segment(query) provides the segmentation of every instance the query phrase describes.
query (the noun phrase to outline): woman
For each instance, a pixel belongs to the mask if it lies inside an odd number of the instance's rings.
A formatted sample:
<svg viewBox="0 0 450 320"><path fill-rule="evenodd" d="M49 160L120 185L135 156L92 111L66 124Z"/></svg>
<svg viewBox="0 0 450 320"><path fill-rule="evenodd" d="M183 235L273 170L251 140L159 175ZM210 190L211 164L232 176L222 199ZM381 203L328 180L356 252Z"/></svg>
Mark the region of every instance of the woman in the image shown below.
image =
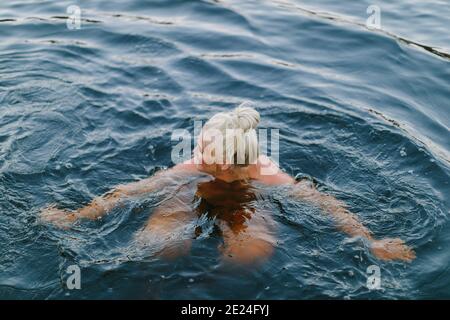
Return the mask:
<svg viewBox="0 0 450 320"><path fill-rule="evenodd" d="M224 259L243 264L261 261L270 256L273 251L275 240L274 223L269 212L255 206L258 196L257 183L268 185L286 185L290 190L292 196L316 206L334 219L338 228L352 237L362 237L368 240L372 252L378 259L412 261L416 254L399 239L375 239L367 228L346 208L345 204L332 196L320 193L310 181L303 180L298 182L290 176L280 170L277 165L268 158L258 154L258 139L255 130L260 120L259 113L245 102L231 112L225 112L214 115L203 127L192 159L165 171L161 171L149 178L125 185L121 185L104 195L96 198L87 206L71 212L51 207L45 208L41 213L42 220L64 227L80 219L97 219L106 214L124 199L145 194L168 187L173 187L173 195L156 208L144 228L137 236L137 240L147 246L158 241L161 245L159 254L165 257L176 257L188 253L195 234L202 233L197 227L188 237L176 236L186 231L185 227L203 215L213 218L223 237L223 244L220 249ZM188 179L189 183L179 183Z"/></svg>

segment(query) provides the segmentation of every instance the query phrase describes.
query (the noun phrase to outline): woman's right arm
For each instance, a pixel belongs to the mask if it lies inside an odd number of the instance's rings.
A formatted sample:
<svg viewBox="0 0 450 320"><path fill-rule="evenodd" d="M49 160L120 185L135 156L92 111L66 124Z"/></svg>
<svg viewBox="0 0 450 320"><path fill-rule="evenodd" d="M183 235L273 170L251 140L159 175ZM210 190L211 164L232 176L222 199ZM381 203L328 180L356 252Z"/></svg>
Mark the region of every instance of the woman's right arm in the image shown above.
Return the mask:
<svg viewBox="0 0 450 320"><path fill-rule="evenodd" d="M352 237L361 237L369 240L371 252L378 258L384 260L397 260L412 261L415 257L414 251L405 244L402 240L397 238L393 239L390 238L377 240L373 236L370 230L361 223L356 215L349 210L345 203L335 198L334 196L323 193L316 189L315 185L311 182L306 180L297 181L293 178L279 169L277 165L272 162L267 162L266 168L272 169L266 172L275 173L271 175L263 175L259 177L260 181L273 185L291 185L291 195L310 203L322 209L322 211L332 216L340 230Z"/></svg>

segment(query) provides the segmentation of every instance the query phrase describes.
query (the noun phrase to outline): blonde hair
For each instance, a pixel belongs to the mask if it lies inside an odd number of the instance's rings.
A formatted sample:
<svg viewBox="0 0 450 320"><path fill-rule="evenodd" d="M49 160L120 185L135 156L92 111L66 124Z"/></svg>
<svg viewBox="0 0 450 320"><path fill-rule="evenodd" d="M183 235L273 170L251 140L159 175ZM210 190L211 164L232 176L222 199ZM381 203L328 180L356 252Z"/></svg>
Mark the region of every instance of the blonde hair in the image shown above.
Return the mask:
<svg viewBox="0 0 450 320"><path fill-rule="evenodd" d="M259 146L256 128L260 121L260 115L252 106L251 102L244 102L232 111L217 113L205 123L198 138L198 143L193 155L209 164L224 164L247 165L256 163L259 155Z"/></svg>

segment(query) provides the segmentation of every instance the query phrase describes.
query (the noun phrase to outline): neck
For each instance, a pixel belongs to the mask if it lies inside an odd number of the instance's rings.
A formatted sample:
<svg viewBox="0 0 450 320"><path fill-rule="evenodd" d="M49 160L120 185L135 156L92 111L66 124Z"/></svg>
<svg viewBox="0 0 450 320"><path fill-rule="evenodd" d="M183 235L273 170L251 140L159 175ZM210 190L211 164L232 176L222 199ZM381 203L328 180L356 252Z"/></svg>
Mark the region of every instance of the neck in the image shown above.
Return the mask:
<svg viewBox="0 0 450 320"><path fill-rule="evenodd" d="M251 178L251 175L249 171L249 167L248 166L246 167L234 166L232 167L231 167L226 170L217 170L210 172L212 171L206 170L204 171L221 180L228 182L230 182L238 180L245 180Z"/></svg>

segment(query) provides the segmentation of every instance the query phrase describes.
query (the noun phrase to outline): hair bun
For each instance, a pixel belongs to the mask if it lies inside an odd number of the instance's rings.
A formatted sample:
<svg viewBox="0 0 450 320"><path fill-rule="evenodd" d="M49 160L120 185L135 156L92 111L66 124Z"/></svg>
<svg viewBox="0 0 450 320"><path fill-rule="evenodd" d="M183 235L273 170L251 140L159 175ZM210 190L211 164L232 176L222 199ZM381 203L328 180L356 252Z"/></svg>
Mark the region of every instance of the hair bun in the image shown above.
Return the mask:
<svg viewBox="0 0 450 320"><path fill-rule="evenodd" d="M253 103L246 101L239 105L232 113L236 116L239 128L245 131L252 130L250 129L255 129L258 125L260 121L260 116L258 112L253 107Z"/></svg>

